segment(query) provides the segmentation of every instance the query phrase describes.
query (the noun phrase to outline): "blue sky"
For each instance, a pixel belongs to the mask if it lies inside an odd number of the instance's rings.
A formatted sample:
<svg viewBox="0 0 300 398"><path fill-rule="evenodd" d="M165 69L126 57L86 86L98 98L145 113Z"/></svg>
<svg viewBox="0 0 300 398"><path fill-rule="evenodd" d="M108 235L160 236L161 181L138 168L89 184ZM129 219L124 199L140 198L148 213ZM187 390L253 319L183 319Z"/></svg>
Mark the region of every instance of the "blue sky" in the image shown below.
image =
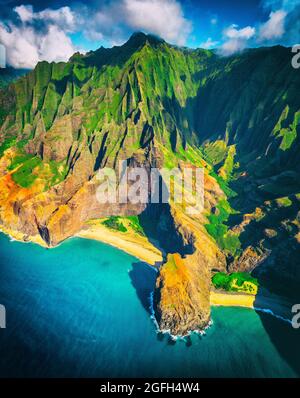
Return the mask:
<svg viewBox="0 0 300 398"><path fill-rule="evenodd" d="M190 47L216 48L221 55L228 56L249 47L268 46L279 44L290 46L300 43L300 0L131 0L54 0L50 1L24 0L0 0L0 42L6 47L8 63L16 67L33 67L39 60L55 61L66 60L76 51L94 50L102 45L108 47L124 43L134 31L142 31L160 36L170 43Z"/></svg>

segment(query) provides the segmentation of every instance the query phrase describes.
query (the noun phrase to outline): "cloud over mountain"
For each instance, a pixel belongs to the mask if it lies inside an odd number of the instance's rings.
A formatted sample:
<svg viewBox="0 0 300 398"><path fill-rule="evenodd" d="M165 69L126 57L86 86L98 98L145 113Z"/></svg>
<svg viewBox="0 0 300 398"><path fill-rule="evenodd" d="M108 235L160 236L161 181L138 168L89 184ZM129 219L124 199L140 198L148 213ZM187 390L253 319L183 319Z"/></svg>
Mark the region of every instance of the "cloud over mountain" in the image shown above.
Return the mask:
<svg viewBox="0 0 300 398"><path fill-rule="evenodd" d="M238 29L238 25L232 25L225 29L223 33L225 38L225 42L223 44L220 49L220 53L225 56L228 56L242 50L247 47L247 41L255 35L256 31L255 27L248 26L244 28Z"/></svg>
<svg viewBox="0 0 300 398"><path fill-rule="evenodd" d="M17 68L33 68L40 60L46 60L50 62L66 60L76 51L71 39L67 36L67 32L71 32L75 23L75 18L69 7L64 7L57 10L46 9L40 12L34 12L32 6L26 6L22 5L13 9L16 17L14 21L0 22L0 35L2 44L7 48L7 63Z"/></svg>
<svg viewBox="0 0 300 398"><path fill-rule="evenodd" d="M140 30L157 35L174 44L184 45L192 29L192 24L184 16L181 4L175 0L122 0L118 2L110 1L99 5L99 2L80 3L55 9L49 8L36 12L32 5L21 5L14 8L9 19L0 23L1 42L6 46L9 64L17 68L32 68L39 60L56 61L67 60L78 48L73 44L70 35L78 33L82 34L90 41L107 41L111 44L121 44L128 36L128 31Z"/></svg>
<svg viewBox="0 0 300 398"><path fill-rule="evenodd" d="M198 7L195 0L132 0L46 0L42 2L37 0L2 0L0 12L0 41L6 47L8 63L17 68L33 68L38 61L66 61L75 51L87 51L103 45L107 47L123 44L134 31L142 31L160 36L169 43L182 46L186 45L195 47L196 43L205 49L218 48L220 54L227 56L251 47L279 44L290 46L300 42L300 0L262 0L259 12L252 21L239 19L238 6L232 8L233 19L229 20L222 17L222 12L211 8L214 4L208 4L204 7Z"/></svg>

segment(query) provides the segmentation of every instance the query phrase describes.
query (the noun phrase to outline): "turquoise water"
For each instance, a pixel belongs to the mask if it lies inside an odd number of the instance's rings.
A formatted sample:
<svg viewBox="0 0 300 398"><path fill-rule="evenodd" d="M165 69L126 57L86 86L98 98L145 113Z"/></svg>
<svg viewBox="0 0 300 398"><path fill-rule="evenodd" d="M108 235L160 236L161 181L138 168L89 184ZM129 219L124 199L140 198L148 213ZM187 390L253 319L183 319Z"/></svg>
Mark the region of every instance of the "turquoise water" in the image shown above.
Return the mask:
<svg viewBox="0 0 300 398"><path fill-rule="evenodd" d="M174 342L166 335L157 334L149 312L149 297L155 283L155 272L149 267L128 255L102 243L80 239L73 239L52 250L47 250L34 245L12 242L5 236L0 234L0 304L6 305L7 317L7 329L0 329L0 376L63 377L167 377L171 376L198 377L292 377L299 376L299 334L288 324L268 315L259 314L249 309L227 308L215 308L212 313L213 325L204 336L193 335L183 341Z"/></svg>

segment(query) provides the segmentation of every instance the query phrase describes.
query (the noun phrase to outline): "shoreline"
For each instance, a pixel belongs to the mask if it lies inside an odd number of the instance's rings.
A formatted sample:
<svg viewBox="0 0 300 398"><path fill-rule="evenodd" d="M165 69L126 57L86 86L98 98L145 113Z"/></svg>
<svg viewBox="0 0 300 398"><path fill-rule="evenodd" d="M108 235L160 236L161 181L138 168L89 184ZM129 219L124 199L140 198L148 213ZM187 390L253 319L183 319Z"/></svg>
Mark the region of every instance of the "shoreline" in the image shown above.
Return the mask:
<svg viewBox="0 0 300 398"><path fill-rule="evenodd" d="M277 318L290 323L292 322L292 311L291 313L292 304L282 297L275 294L269 292L265 289L261 289L257 295L249 295L241 293L236 293L218 292L212 289L210 294L211 306L222 307L238 307L251 309L255 311L269 314Z"/></svg>
<svg viewBox="0 0 300 398"><path fill-rule="evenodd" d="M2 225L0 225L0 232L9 237L11 241L16 241L22 243L33 243L38 245L44 248L49 248L41 237L40 235L32 236L26 236L25 234L7 228Z"/></svg>
<svg viewBox="0 0 300 398"><path fill-rule="evenodd" d="M247 308L254 309L255 296L238 293L216 292L215 290L211 290L210 295L210 304L213 306L225 306L242 307Z"/></svg>
<svg viewBox="0 0 300 398"><path fill-rule="evenodd" d="M88 229L80 231L76 236L87 239L96 240L110 245L131 255L143 261L156 268L162 264L163 260L162 253L145 237L130 232L125 234L117 231L110 230L100 224L92 224ZM238 307L251 309L257 311L268 313L285 321L291 322L291 310L292 304L285 300L284 298L271 293L265 289L260 289L258 295L254 296L249 294L239 293L230 293L222 291L216 291L213 287L210 292L210 305L216 307L220 306L229 307Z"/></svg>
<svg viewBox="0 0 300 398"><path fill-rule="evenodd" d="M98 223L90 223L87 227L72 237L76 237L98 241L107 244L131 255L157 269L163 262L163 253L156 247L144 236L131 232L122 233L118 231L111 230ZM269 292L264 289L260 290L257 296L240 293L231 293L223 291L216 291L213 287L210 292L210 305L216 307L237 307L246 308L266 313L288 322L291 322L291 310L292 304L287 301L282 297L276 295ZM0 225L0 231L11 238L9 239L25 243L34 243L45 248L49 248L45 243L40 236L28 237L19 232L12 231Z"/></svg>
<svg viewBox="0 0 300 398"><path fill-rule="evenodd" d="M111 230L100 224L91 224L88 228L82 230L74 236L76 236L81 238L95 240L107 244L125 252L150 265L157 268L163 263L163 253L157 248L144 236L131 232L122 233L117 231Z"/></svg>

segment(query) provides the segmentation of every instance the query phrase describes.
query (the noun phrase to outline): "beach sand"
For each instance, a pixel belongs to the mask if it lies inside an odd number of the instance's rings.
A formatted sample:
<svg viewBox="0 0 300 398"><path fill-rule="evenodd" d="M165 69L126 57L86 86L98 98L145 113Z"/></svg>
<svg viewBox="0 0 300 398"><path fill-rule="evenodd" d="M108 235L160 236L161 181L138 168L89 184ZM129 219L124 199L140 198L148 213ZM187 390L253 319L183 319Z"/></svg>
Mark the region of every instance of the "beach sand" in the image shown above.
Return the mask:
<svg viewBox="0 0 300 398"><path fill-rule="evenodd" d="M241 307L254 308L255 296L251 295L242 294L236 293L238 294L233 294L222 292L218 293L220 292L211 291L210 300L211 305L218 306L236 306Z"/></svg>
<svg viewBox="0 0 300 398"><path fill-rule="evenodd" d="M133 232L132 230L125 233L120 232L109 229L100 223L90 223L88 228L81 231L76 235L79 237L89 239L93 239L113 246L124 251L153 266L159 266L163 261L163 257L162 252L151 243L146 237Z"/></svg>
<svg viewBox="0 0 300 398"><path fill-rule="evenodd" d="M260 288L258 293L256 296L247 294L239 293L217 292L215 289L212 289L210 297L210 301L212 306L223 306L244 307L254 309L260 311L271 313L276 316L285 320L291 321L293 315L291 311L292 304L284 298L275 294L274 294L263 288Z"/></svg>

